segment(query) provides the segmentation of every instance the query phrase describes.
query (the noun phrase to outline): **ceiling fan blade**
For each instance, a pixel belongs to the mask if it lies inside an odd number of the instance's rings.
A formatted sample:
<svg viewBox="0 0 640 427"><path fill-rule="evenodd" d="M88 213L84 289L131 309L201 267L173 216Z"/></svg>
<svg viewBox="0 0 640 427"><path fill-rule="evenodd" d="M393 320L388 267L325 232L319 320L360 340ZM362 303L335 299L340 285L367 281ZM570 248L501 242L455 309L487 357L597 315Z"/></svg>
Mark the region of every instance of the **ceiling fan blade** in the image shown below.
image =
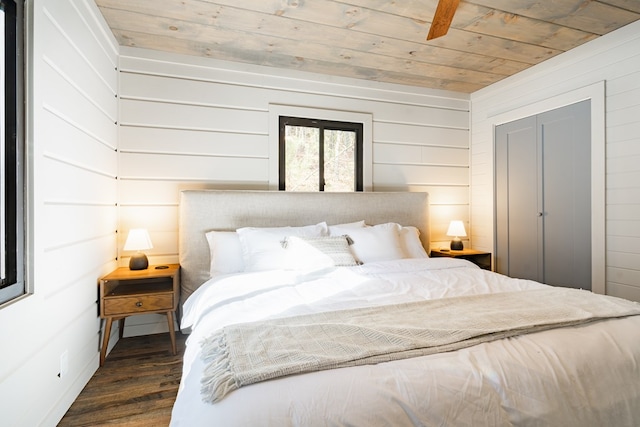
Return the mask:
<svg viewBox="0 0 640 427"><path fill-rule="evenodd" d="M427 38L429 40L445 35L447 33L460 0L439 0L433 20Z"/></svg>

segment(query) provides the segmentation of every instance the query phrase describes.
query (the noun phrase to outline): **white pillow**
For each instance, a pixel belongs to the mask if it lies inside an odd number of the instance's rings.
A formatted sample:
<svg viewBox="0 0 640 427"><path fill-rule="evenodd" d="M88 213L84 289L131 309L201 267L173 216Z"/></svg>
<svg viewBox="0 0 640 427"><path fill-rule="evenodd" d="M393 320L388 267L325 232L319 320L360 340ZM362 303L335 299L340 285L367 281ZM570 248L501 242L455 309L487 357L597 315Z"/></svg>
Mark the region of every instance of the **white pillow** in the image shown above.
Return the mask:
<svg viewBox="0 0 640 427"><path fill-rule="evenodd" d="M419 237L420 231L416 227L410 226L401 226L399 235L403 251L406 258L428 258L428 255Z"/></svg>
<svg viewBox="0 0 640 427"><path fill-rule="evenodd" d="M281 227L267 228L247 227L236 230L239 236L244 264L244 271L260 271L281 269L285 267L285 250L281 244L287 236L319 237L327 235L327 224L323 222L315 225L300 227Z"/></svg>
<svg viewBox="0 0 640 427"><path fill-rule="evenodd" d="M244 271L244 264L242 254L242 250L238 234L234 231L211 231L206 233L206 237L209 245L210 253L210 277L220 274L236 273Z"/></svg>
<svg viewBox="0 0 640 427"><path fill-rule="evenodd" d="M340 233L336 234L336 230L339 231L343 230L345 228L362 228L366 226L365 221L363 220L362 220L350 223L346 223L328 226L329 234L331 236L338 236L343 235Z"/></svg>
<svg viewBox="0 0 640 427"><path fill-rule="evenodd" d="M347 236L300 237L296 236L288 236L285 241L286 257L286 269L293 270L321 269L323 268L345 266L354 266L358 265L350 250Z"/></svg>
<svg viewBox="0 0 640 427"><path fill-rule="evenodd" d="M362 263L400 259L404 258L405 254L401 245L399 236L400 226L394 223L387 223L378 225L360 228L334 228L335 233L347 235L352 241L351 249L355 256L356 260Z"/></svg>

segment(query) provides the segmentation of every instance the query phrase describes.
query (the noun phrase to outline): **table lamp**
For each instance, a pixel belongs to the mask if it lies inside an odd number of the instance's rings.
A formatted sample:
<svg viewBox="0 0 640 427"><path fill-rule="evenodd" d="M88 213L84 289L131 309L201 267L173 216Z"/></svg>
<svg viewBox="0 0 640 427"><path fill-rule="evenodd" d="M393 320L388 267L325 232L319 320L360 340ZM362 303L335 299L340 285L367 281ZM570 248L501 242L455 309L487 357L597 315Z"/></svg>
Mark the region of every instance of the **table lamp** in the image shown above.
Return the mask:
<svg viewBox="0 0 640 427"><path fill-rule="evenodd" d="M148 268L148 257L143 253L141 251L153 248L152 242L146 229L131 229L129 233L123 249L127 251L137 251L130 259L129 266L130 270L143 270Z"/></svg>
<svg viewBox="0 0 640 427"><path fill-rule="evenodd" d="M460 237L467 237L463 221L458 220L451 221L446 235L454 237L450 244L450 250L463 250L463 244Z"/></svg>

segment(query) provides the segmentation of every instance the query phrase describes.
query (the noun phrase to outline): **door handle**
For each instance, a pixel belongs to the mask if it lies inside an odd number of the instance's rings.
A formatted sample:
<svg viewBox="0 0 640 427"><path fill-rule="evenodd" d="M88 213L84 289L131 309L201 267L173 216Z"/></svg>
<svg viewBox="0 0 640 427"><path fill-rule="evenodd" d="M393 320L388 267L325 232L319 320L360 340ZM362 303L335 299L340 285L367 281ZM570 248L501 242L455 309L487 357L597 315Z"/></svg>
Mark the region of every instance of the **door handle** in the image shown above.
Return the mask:
<svg viewBox="0 0 640 427"><path fill-rule="evenodd" d="M544 216L543 215L543 212L538 212L537 216L540 217Z"/></svg>

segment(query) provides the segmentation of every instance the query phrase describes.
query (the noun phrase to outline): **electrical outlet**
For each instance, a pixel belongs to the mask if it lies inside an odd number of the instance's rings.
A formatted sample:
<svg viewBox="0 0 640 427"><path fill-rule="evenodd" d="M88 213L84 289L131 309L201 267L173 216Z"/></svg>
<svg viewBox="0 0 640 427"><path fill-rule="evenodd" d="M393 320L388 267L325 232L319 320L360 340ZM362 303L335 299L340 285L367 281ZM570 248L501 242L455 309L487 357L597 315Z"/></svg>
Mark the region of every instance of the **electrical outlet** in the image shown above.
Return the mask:
<svg viewBox="0 0 640 427"><path fill-rule="evenodd" d="M60 356L60 370L59 377L61 378L67 374L68 372L69 367L68 362L68 350L65 350Z"/></svg>

